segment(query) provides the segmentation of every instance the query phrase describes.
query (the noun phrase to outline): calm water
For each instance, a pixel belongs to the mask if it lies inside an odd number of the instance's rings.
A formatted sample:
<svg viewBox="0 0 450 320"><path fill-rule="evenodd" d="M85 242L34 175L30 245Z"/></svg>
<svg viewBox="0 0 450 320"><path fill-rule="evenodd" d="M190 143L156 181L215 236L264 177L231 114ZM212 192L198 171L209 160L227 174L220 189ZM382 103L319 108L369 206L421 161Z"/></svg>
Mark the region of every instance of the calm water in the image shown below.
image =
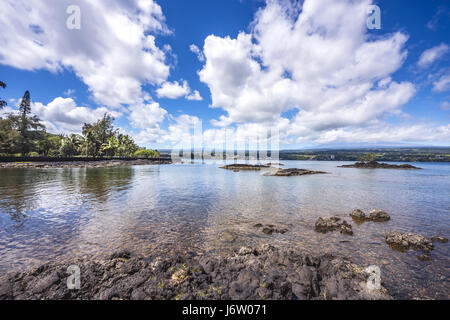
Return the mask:
<svg viewBox="0 0 450 320"><path fill-rule="evenodd" d="M127 249L146 256L156 251L164 252L181 250L226 252L242 245L268 243L301 248L308 252L341 254L364 266L375 264L381 266L383 283L396 298L450 298L450 244L436 244L431 256L434 261L422 262L417 259L418 252L410 251L404 253L393 251L383 242L386 231L417 232L429 237L438 235L450 238L450 164L417 163L424 171L339 169L340 162L306 162L282 161L286 166L327 171L331 174L297 177L267 177L258 172L235 172L219 169L219 164L144 166L97 169L0 169L0 274L45 262L95 255L104 256L120 249ZM353 225L355 235L351 237L337 233L320 234L313 231L315 219L320 216L337 215L352 220L348 215L355 207L368 211L376 208L388 211L392 219L388 223ZM257 222L282 224L288 226L289 233L267 236L252 227Z"/></svg>

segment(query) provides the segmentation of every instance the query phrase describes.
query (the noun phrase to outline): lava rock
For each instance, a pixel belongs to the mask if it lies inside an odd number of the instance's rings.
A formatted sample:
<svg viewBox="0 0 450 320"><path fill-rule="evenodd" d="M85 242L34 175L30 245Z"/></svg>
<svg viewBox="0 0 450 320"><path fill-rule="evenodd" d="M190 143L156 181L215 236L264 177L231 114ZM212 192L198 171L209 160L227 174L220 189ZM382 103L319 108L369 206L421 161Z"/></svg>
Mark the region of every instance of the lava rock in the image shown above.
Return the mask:
<svg viewBox="0 0 450 320"><path fill-rule="evenodd" d="M358 162L354 164L350 165L343 165L338 167L343 168L350 168L371 169L378 169L376 168L385 169L398 169L415 170L422 169L408 164L397 165L384 163L379 163L375 161L371 161L369 162Z"/></svg>
<svg viewBox="0 0 450 320"><path fill-rule="evenodd" d="M448 238L437 236L433 237L431 239L433 242L448 243L449 239L448 241Z"/></svg>
<svg viewBox="0 0 450 320"><path fill-rule="evenodd" d="M338 231L343 234L349 235L353 235L352 226L346 221L345 220L341 222L341 219L337 217L331 217L327 218L319 217L315 224L315 230L318 232L325 233L333 231Z"/></svg>
<svg viewBox="0 0 450 320"><path fill-rule="evenodd" d="M235 172L238 172L242 170L253 171L259 171L262 169L266 168L270 168L270 166L268 165L258 165L240 164L231 164L219 168L229 170L231 170Z"/></svg>
<svg viewBox="0 0 450 320"><path fill-rule="evenodd" d="M386 243L387 243L396 249L404 250L408 250L410 248L417 250L421 250L427 252L433 250L434 248L432 241L419 234L408 233L404 234L397 231L393 231L386 234Z"/></svg>
<svg viewBox="0 0 450 320"><path fill-rule="evenodd" d="M423 261L430 261L432 260L430 255L428 254L421 254L423 255L418 255L417 258L418 260Z"/></svg>
<svg viewBox="0 0 450 320"><path fill-rule="evenodd" d="M359 209L354 209L350 214L350 215L354 220L365 221L367 218L366 214L361 210Z"/></svg>
<svg viewBox="0 0 450 320"><path fill-rule="evenodd" d="M13 273L0 279L0 299L65 300L131 300L181 300L246 299L250 300L325 299L392 299L384 288L370 291L366 284L369 275L360 267L343 258L330 255L313 256L294 249L281 249L267 244L253 248L246 247L228 255L218 256L213 253L205 253L201 255L183 254L170 254L147 257L132 257L126 260L121 253L112 256L105 260L99 260L92 258L55 264L49 264L23 272ZM71 275L66 272L68 266L77 264L81 271L81 289L71 291L67 286L67 278Z"/></svg>
<svg viewBox="0 0 450 320"><path fill-rule="evenodd" d="M369 221L378 222L385 222L390 220L390 215L386 212L382 210L372 210L368 217L362 210L358 209L354 209L350 214L350 215L354 221L361 222Z"/></svg>
<svg viewBox="0 0 450 320"><path fill-rule="evenodd" d="M64 168L102 168L121 167L126 166L149 165L172 164L172 159L148 159L126 160L120 160L116 159L114 160L83 161L67 161L29 162L8 162L0 163L0 168L30 168L41 169Z"/></svg>
<svg viewBox="0 0 450 320"><path fill-rule="evenodd" d="M368 219L371 221L378 222L383 222L388 221L390 220L390 216L387 212L380 210L372 210L369 215Z"/></svg>
<svg viewBox="0 0 450 320"><path fill-rule="evenodd" d="M254 227L261 230L264 234L271 235L274 233L278 233L283 234L289 231L288 230L288 229L284 227L280 226L276 226L272 224L262 225L264 224L259 223L257 224L255 224Z"/></svg>
<svg viewBox="0 0 450 320"><path fill-rule="evenodd" d="M266 175L271 176L284 176L282 177L291 176L299 176L308 175L323 174L327 174L327 172L310 170L304 169L290 168L292 169L279 169L272 172L267 173Z"/></svg>

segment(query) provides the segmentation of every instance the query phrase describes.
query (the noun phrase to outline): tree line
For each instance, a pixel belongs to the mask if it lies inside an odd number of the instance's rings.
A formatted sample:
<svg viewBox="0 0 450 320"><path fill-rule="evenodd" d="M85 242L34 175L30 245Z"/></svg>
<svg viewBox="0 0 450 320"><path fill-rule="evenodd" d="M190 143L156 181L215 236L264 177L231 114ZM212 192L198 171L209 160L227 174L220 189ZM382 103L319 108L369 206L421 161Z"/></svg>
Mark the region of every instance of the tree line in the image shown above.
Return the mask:
<svg viewBox="0 0 450 320"><path fill-rule="evenodd" d="M113 125L114 118L108 114L104 114L103 118L95 122L90 124L85 123L82 128L82 134L75 134L65 135L48 133L38 116L31 114L31 100L29 91L26 91L20 102L18 113L10 113L4 118L0 117L0 155L7 156L31 156L64 157L82 156L89 157L134 157L153 158L161 156L158 151L140 148L129 135L123 134ZM0 109L4 108L8 103L0 98ZM0 86L6 89L6 84L0 80Z"/></svg>

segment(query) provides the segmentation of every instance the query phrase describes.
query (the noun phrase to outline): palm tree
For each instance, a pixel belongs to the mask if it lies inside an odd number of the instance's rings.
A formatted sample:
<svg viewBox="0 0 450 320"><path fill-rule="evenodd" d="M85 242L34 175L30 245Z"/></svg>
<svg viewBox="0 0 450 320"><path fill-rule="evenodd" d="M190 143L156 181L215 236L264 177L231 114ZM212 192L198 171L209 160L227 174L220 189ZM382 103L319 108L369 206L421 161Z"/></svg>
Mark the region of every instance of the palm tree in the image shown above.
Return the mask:
<svg viewBox="0 0 450 320"><path fill-rule="evenodd" d="M102 144L102 146L101 151L107 156L114 156L115 153L119 146L119 142L117 140L115 136L113 136L109 138L106 143Z"/></svg>

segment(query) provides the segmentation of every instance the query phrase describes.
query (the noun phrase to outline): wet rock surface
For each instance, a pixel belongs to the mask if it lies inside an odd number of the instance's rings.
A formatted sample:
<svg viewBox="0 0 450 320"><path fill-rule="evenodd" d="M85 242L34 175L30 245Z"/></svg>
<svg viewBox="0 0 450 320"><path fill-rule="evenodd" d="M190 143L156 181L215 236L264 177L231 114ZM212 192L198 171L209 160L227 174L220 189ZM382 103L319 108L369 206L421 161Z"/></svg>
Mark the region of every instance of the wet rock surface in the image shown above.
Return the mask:
<svg viewBox="0 0 450 320"><path fill-rule="evenodd" d="M411 233L402 233L397 231L393 231L386 234L386 243L390 245L395 249L397 249L401 251L405 251L411 248L415 250L420 250L424 252L428 252L434 249L434 246L431 240L426 238L422 235Z"/></svg>
<svg viewBox="0 0 450 320"><path fill-rule="evenodd" d="M258 229L263 233L269 235L270 235L277 233L283 234L289 231L288 230L286 227L277 225L269 224L264 224L259 223L254 225L254 227Z"/></svg>
<svg viewBox="0 0 450 320"><path fill-rule="evenodd" d="M299 176L308 175L323 174L327 174L327 172L302 169L290 168L292 169L279 169L275 171L266 174L266 175L273 176Z"/></svg>
<svg viewBox="0 0 450 320"><path fill-rule="evenodd" d="M378 290L371 290L367 287L368 273L358 266L343 258L329 255L319 256L311 256L298 251L279 249L269 245L264 245L256 248L243 247L235 253L225 257L212 254L196 255L192 253L162 257L156 256L150 258L134 257L126 252L118 253L105 260L84 260L58 264L47 264L30 271L10 275L0 279L0 299L98 299L103 300L126 299L140 300L169 299L179 300L216 299L250 299L254 300L277 299L392 299L383 287ZM81 288L77 290L69 290L67 286L68 273L66 268L74 264L79 265L81 272Z"/></svg>
<svg viewBox="0 0 450 320"><path fill-rule="evenodd" d="M353 235L352 227L347 221L343 220L343 221L338 217L330 217L326 218L322 217L320 217L316 220L315 225L315 230L318 232L325 233L333 231L338 231L343 234L349 235Z"/></svg>
<svg viewBox="0 0 450 320"><path fill-rule="evenodd" d="M432 242L447 243L448 243L449 239L448 241L448 238L443 237L439 236L436 236L431 238Z"/></svg>
<svg viewBox="0 0 450 320"><path fill-rule="evenodd" d="M165 160L140 159L138 160L116 160L94 161L73 161L51 162L14 162L0 163L0 168L36 168L40 169L63 168L97 168L118 167L125 166L146 165L150 165L171 164L172 160L169 159Z"/></svg>
<svg viewBox="0 0 450 320"><path fill-rule="evenodd" d="M380 168L383 169L400 169L413 170L422 169L409 164L406 164L398 165L383 163L379 163L375 161L370 161L372 162L358 162L354 164L350 165L343 165L338 167L343 168L352 168L373 169Z"/></svg>
<svg viewBox="0 0 450 320"><path fill-rule="evenodd" d="M369 213L368 217L363 211L359 209L354 209L350 215L355 221L360 222L370 221L377 222L385 222L390 220L390 215L386 212L382 210L373 210Z"/></svg>

